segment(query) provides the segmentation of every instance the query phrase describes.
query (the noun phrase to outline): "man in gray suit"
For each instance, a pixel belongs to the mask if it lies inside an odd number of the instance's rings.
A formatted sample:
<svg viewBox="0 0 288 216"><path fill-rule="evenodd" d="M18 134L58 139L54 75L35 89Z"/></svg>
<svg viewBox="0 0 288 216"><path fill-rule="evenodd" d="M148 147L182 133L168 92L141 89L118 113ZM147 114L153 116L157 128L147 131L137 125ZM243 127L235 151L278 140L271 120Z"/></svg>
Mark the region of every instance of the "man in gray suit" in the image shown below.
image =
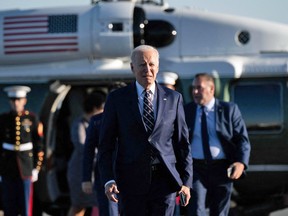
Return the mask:
<svg viewBox="0 0 288 216"><path fill-rule="evenodd" d="M167 215L173 215L175 204L175 198L177 192L184 194L186 198L183 205L187 205L190 198L190 189L192 185L192 160L188 136L188 131L184 114L182 96L177 92L161 86L155 81L159 65L159 53L155 48L145 45L141 45L133 50L131 57L131 69L136 79L136 81L125 87L110 93L106 102L100 136L99 153L99 161L100 173L108 199L117 202L119 201L120 214L126 216ZM113 162L113 153L116 149L116 158ZM147 101L149 101L150 107L147 112ZM147 116L151 116L148 123L146 122Z"/></svg>

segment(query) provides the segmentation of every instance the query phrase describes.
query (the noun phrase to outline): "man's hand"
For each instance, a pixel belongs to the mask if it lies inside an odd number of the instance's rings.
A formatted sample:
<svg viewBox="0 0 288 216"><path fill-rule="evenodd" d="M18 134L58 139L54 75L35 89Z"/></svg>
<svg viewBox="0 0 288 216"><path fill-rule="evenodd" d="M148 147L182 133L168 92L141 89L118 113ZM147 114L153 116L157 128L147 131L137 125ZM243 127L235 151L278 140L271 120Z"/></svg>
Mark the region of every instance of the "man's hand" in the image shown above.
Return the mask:
<svg viewBox="0 0 288 216"><path fill-rule="evenodd" d="M116 183L110 183L106 185L105 188L105 193L108 199L114 202L118 203L118 199L116 198L116 194L120 193L119 192L117 188L117 187Z"/></svg>
<svg viewBox="0 0 288 216"><path fill-rule="evenodd" d="M93 190L93 186L92 182L88 181L86 182L82 182L82 186L81 184L82 188L82 191L87 194L92 194Z"/></svg>
<svg viewBox="0 0 288 216"><path fill-rule="evenodd" d="M230 176L227 176L231 179L234 179L235 180L240 178L243 172L245 167L244 168L244 164L239 162L236 162L232 164L229 168L232 168L233 171Z"/></svg>
<svg viewBox="0 0 288 216"><path fill-rule="evenodd" d="M179 190L179 195L181 193L185 195L186 198L185 203L183 206L187 206L191 197L190 192L190 188L186 186L183 185L181 188L180 192Z"/></svg>

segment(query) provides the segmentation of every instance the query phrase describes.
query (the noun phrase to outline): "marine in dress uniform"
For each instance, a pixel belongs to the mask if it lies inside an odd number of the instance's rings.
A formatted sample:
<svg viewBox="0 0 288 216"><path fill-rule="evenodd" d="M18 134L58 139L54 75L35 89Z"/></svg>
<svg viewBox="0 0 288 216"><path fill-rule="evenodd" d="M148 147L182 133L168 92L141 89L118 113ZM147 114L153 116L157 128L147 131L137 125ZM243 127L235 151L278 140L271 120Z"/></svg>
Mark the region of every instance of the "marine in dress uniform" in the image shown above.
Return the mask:
<svg viewBox="0 0 288 216"><path fill-rule="evenodd" d="M159 72L157 76L157 81L159 84L164 86L173 90L175 90L176 80L178 79L178 75L176 73L172 72Z"/></svg>
<svg viewBox="0 0 288 216"><path fill-rule="evenodd" d="M3 89L8 95L11 107L11 111L0 115L0 167L0 174L2 177L2 198L3 208L5 216L15 216L19 215L24 216L32 216L32 210L33 190L32 183L38 179L38 174L41 168L44 154L43 151L43 146L41 141L43 128L42 124L38 122L36 116L32 113L24 109L27 101L26 95L31 89L26 86L10 86Z"/></svg>

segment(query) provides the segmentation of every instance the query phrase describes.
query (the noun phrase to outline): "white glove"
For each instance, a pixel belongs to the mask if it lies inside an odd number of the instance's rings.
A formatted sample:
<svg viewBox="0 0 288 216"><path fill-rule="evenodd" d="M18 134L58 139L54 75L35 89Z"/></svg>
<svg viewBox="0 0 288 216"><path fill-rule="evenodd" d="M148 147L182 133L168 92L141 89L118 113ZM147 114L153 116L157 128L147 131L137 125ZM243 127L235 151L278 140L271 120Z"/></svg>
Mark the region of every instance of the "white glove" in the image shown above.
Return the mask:
<svg viewBox="0 0 288 216"><path fill-rule="evenodd" d="M33 169L32 172L32 182L36 182L38 179L39 170L35 169Z"/></svg>

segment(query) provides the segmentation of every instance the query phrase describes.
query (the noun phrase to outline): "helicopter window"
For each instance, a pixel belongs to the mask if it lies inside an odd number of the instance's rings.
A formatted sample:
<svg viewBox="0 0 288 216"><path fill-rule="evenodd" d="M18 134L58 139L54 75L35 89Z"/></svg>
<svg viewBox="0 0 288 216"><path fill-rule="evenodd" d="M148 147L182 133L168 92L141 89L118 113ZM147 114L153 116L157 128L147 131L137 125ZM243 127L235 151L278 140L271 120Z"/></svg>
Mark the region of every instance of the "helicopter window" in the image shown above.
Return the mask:
<svg viewBox="0 0 288 216"><path fill-rule="evenodd" d="M249 132L259 132L264 131L273 133L278 132L282 129L283 125L283 103L282 86L277 83L265 83L261 84L249 83L238 83L232 87L232 100L237 103L245 121L247 128Z"/></svg>
<svg viewBox="0 0 288 216"><path fill-rule="evenodd" d="M177 33L174 27L169 23L165 21L161 20L149 20L147 24L145 25L144 36L145 44L154 46L155 48L164 47L170 45L174 40L176 36Z"/></svg>
<svg viewBox="0 0 288 216"><path fill-rule="evenodd" d="M123 30L123 23L113 23L109 25L109 28L114 32L124 31Z"/></svg>
<svg viewBox="0 0 288 216"><path fill-rule="evenodd" d="M246 45L250 40L250 33L247 31L240 31L237 36L237 41L242 45Z"/></svg>

